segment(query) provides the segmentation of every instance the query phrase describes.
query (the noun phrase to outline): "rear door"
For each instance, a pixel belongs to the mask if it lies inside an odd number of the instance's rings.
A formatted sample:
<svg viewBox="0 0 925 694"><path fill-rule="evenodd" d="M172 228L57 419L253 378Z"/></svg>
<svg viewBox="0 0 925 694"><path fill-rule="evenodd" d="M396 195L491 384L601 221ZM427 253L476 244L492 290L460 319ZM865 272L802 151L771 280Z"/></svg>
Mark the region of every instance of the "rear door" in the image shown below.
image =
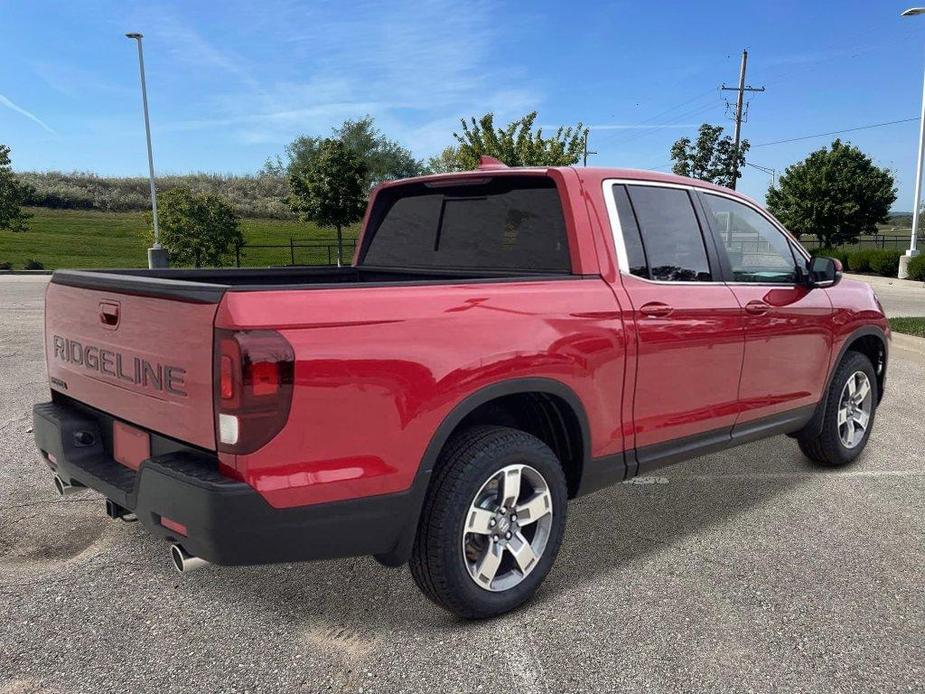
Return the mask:
<svg viewBox="0 0 925 694"><path fill-rule="evenodd" d="M640 467L672 457L672 447L684 446L686 437L691 445L704 442L697 436L708 432L719 440L728 438L736 416L738 387L744 344L741 310L730 288L722 281L713 239L703 231L703 220L690 191L682 186L615 183L607 194L612 194L617 221L614 233L621 262L623 286L631 300L638 345L637 372L633 408L635 442Z"/></svg>
<svg viewBox="0 0 925 694"><path fill-rule="evenodd" d="M729 286L743 309L746 342L739 396L741 412L737 423L743 423L815 404L820 400L827 373L832 343L831 319L832 305L825 290L805 288L799 281L797 263L802 257L784 233L759 209L724 194L702 191L700 196L712 227L717 244L728 263Z"/></svg>
<svg viewBox="0 0 925 694"><path fill-rule="evenodd" d="M212 384L213 324L217 303L133 295L116 291L64 285L52 280L46 294L46 360L52 389L130 423L197 446L215 449Z"/></svg>

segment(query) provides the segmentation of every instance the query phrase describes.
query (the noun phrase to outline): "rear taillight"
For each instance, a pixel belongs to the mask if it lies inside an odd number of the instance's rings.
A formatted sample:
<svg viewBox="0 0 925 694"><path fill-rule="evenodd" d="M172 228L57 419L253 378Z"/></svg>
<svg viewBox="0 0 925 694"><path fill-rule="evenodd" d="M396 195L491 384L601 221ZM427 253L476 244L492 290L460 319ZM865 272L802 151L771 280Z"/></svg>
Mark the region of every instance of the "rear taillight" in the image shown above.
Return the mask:
<svg viewBox="0 0 925 694"><path fill-rule="evenodd" d="M264 330L241 331L217 330L215 354L215 402L217 445L220 451L238 454L253 452L267 443L282 429L288 418L292 395L294 368L294 352L288 341L279 332Z"/></svg>

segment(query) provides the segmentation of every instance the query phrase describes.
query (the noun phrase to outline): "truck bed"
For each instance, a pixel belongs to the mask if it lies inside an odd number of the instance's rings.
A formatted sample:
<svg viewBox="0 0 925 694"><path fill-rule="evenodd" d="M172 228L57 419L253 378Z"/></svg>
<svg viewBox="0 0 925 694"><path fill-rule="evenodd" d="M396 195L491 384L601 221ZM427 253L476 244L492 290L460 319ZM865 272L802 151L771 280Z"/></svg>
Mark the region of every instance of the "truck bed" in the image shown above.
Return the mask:
<svg viewBox="0 0 925 694"><path fill-rule="evenodd" d="M497 282L548 279L572 276L566 273L484 270L443 270L404 268L400 269L365 266L339 267L289 267L267 268L201 269L117 269L95 270L58 270L53 273L52 282L82 288L205 303L218 303L225 291L249 291L299 289L326 289L346 287L485 282Z"/></svg>

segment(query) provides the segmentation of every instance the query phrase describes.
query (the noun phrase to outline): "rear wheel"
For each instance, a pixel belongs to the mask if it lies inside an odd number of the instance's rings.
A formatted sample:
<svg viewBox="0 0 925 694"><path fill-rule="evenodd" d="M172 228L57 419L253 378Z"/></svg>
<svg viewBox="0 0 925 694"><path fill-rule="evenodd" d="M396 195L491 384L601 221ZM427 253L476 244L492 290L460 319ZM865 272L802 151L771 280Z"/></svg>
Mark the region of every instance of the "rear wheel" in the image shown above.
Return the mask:
<svg viewBox="0 0 925 694"><path fill-rule="evenodd" d="M534 593L550 569L561 544L565 524L567 491L564 473L554 453L539 439L519 430L502 427L480 426L464 430L451 439L440 459L433 485L424 507L410 564L413 578L421 590L438 605L464 618L481 618L502 614L522 604Z"/></svg>
<svg viewBox="0 0 925 694"><path fill-rule="evenodd" d="M878 384L873 366L867 356L850 350L845 355L835 372L830 385L821 431L813 438L799 438L799 445L804 454L812 460L823 465L834 466L844 465L854 460L864 449L873 426L878 398Z"/></svg>

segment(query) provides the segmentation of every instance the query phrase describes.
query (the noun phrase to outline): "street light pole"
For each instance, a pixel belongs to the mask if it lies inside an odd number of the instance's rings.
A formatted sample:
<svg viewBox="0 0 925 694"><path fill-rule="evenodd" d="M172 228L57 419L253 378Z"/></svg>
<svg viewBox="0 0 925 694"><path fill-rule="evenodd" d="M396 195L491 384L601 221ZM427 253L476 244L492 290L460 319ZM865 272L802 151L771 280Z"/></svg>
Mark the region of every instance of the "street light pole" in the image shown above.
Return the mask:
<svg viewBox="0 0 925 694"><path fill-rule="evenodd" d="M149 178L154 236L154 242L152 247L148 249L148 264L150 269L167 267L168 259L166 250L162 248L159 242L159 232L153 156L148 109L142 43L143 34L135 32L125 34L128 38L136 40L137 44L143 107L146 136L149 171Z"/></svg>
<svg viewBox="0 0 925 694"><path fill-rule="evenodd" d="M911 258L916 256L919 252L916 247L920 216L923 157L925 146L925 75L923 75L923 90L920 115L920 126L917 159L912 228L910 243L910 247L900 259L898 278L904 279L909 277L908 266ZM925 8L915 7L903 11L901 16L906 17L913 16L925 13Z"/></svg>

